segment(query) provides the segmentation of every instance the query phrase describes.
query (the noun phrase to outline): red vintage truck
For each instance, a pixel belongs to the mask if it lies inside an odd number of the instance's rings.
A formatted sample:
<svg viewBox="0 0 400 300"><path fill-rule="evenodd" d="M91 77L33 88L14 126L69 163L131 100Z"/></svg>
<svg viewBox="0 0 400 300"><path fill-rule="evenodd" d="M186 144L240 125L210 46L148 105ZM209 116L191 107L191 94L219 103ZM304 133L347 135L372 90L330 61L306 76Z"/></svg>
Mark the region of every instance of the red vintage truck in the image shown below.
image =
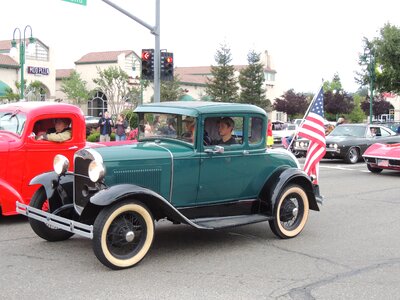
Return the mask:
<svg viewBox="0 0 400 300"><path fill-rule="evenodd" d="M53 160L56 154L63 154L73 163L73 156L76 151L88 145L95 147L104 146L104 144L86 142L86 129L84 116L80 108L73 105L51 102L17 102L9 104L0 105L0 207L2 215L8 216L16 214L16 200L28 204L38 186L28 186L32 178L42 173L53 170ZM35 139L37 136L54 127L54 121L58 118L66 118L70 120L71 139L63 142L55 142ZM73 170L72 163L69 170Z"/></svg>

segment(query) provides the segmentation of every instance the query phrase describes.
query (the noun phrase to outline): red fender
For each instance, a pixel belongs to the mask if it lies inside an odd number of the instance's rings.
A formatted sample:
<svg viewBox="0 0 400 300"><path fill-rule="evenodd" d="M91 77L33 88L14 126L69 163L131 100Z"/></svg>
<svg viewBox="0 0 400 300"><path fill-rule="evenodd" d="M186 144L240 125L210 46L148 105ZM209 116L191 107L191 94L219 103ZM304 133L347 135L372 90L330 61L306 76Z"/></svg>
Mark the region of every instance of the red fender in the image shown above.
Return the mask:
<svg viewBox="0 0 400 300"><path fill-rule="evenodd" d="M23 203L25 203L22 198L20 194L8 183L2 179L0 177L0 205L2 212L2 214L6 216L9 215L13 215L17 214L16 209L16 201Z"/></svg>

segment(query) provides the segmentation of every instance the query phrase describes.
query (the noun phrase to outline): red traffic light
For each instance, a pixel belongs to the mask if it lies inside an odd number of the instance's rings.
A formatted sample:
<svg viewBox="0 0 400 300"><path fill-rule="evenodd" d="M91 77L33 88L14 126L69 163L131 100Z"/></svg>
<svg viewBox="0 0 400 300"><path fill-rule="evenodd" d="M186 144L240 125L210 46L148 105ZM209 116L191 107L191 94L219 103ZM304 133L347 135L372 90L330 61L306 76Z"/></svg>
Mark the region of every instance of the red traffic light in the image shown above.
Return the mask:
<svg viewBox="0 0 400 300"><path fill-rule="evenodd" d="M142 54L142 60L149 60L151 57L151 52L149 51L143 51Z"/></svg>
<svg viewBox="0 0 400 300"><path fill-rule="evenodd" d="M170 56L168 57L166 57L166 62L168 63L172 63L173 62L173 58Z"/></svg>

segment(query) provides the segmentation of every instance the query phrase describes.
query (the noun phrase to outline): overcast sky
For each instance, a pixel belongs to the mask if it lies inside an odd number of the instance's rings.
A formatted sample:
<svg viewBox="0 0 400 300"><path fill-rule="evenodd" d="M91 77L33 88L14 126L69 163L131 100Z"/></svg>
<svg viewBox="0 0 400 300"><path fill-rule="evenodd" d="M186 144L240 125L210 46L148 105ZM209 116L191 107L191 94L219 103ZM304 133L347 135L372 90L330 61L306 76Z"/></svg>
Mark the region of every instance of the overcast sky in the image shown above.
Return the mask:
<svg viewBox="0 0 400 300"><path fill-rule="evenodd" d="M338 0L334 1L290 0L245 0L161 0L161 48L174 53L175 67L216 65L214 56L221 43L226 43L231 50L233 60L231 64L246 64L248 51L253 49L257 52L269 51L273 60L273 67L277 70L276 80L280 81L284 90L294 88L296 92L316 92L322 80L331 80L336 72L340 76L344 89L349 92L355 92L358 87L354 81L354 72L358 70L358 55L362 48L362 37L372 38L379 35L379 31L387 22L400 27L400 1L386 0L375 1L367 0ZM0 19L0 40L12 39L14 28L18 27L22 29L29 24L33 30L33 35L51 48L54 54L56 68L73 68L76 61L89 52L120 50L134 50L139 56L142 48L154 48L154 37L149 30L116 10L100 0L87 0L87 7L58 0L2 0L2 15ZM111 0L150 25L155 25L155 0Z"/></svg>

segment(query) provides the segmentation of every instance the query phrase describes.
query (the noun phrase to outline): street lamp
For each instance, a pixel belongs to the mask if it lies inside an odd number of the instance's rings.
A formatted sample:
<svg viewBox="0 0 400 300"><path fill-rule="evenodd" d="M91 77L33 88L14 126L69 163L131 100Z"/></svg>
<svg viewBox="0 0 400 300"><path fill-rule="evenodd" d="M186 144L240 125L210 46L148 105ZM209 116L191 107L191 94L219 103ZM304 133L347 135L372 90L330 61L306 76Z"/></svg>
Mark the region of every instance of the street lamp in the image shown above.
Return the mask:
<svg viewBox="0 0 400 300"><path fill-rule="evenodd" d="M23 40L21 37L21 31L19 28L15 28L13 34L13 39L11 43L10 56L12 57L16 57L17 53L17 47L16 49L17 42L15 38L15 33L18 32L19 34L19 58L21 78L20 87L20 100L24 99L24 91L25 87L24 76L25 51L25 49L26 49L28 53L32 53L34 49L35 38L33 38L32 33L32 29L30 25L26 25L26 26L23 33ZM26 32L28 28L30 29L30 33L29 42L27 49L26 48Z"/></svg>
<svg viewBox="0 0 400 300"><path fill-rule="evenodd" d="M370 82L370 119L369 121L371 125L372 123L373 109L373 93L374 87L375 67L375 59L373 51L374 50L368 47L364 49L364 59L365 57L367 64L368 62L368 67Z"/></svg>

